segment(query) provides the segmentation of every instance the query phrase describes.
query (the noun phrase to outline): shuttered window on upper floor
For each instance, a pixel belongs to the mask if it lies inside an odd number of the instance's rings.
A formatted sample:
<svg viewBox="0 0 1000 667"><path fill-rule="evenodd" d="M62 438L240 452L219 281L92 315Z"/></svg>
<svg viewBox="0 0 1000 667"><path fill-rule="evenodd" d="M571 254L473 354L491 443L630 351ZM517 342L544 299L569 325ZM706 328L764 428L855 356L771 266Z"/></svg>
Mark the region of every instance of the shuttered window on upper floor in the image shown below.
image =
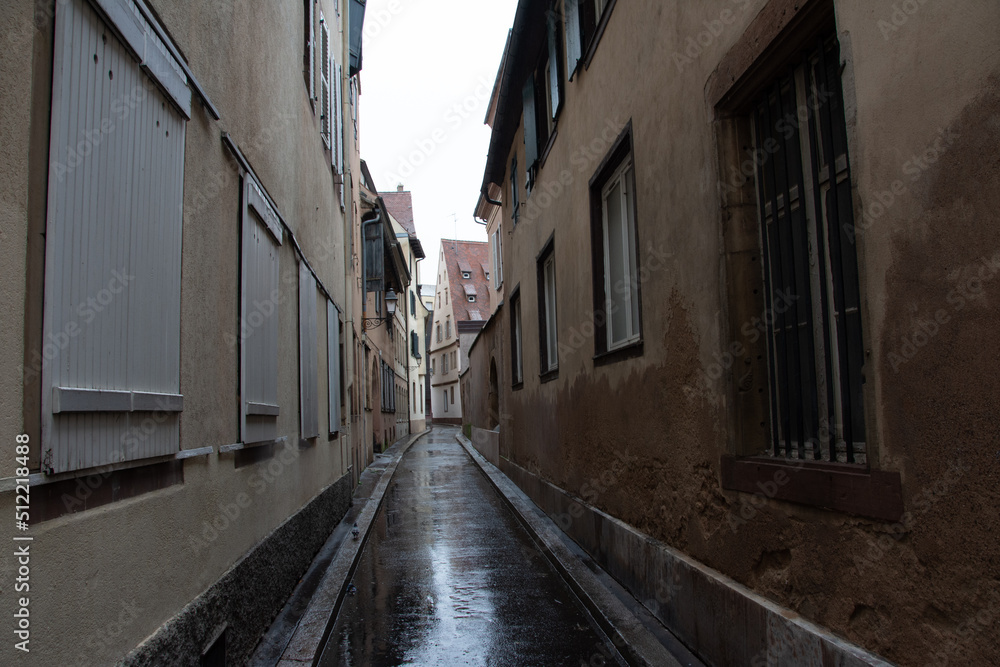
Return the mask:
<svg viewBox="0 0 1000 667"><path fill-rule="evenodd" d="M56 4L52 83L43 328L42 456L44 470L57 473L177 453L179 446L179 416L184 403L180 390L180 314L182 219L185 130L193 96L184 70L138 8L129 0L70 0Z"/></svg>
<svg viewBox="0 0 1000 667"><path fill-rule="evenodd" d="M277 418L279 414L278 391L278 323L281 299L279 284L279 252L283 239L283 231L279 217L252 176L248 174L243 179L242 235L241 318L240 334L241 354L241 435L243 442L252 443L273 440L277 438Z"/></svg>
<svg viewBox="0 0 1000 667"><path fill-rule="evenodd" d="M321 135L325 146L329 149L333 149L333 130L334 124L332 120L335 106L333 97L332 78L332 58L330 32L324 16L321 11L320 18L320 46L318 55L320 60L320 83Z"/></svg>

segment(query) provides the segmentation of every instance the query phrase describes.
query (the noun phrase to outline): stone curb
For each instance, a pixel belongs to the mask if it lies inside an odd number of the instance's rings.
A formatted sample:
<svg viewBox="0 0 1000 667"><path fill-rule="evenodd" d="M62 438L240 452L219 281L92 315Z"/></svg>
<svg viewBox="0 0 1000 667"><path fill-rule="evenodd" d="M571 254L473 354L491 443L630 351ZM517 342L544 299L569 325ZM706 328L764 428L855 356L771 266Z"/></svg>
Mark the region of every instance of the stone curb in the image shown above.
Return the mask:
<svg viewBox="0 0 1000 667"><path fill-rule="evenodd" d="M386 491L397 466L402 457L417 440L432 431L428 428L412 437L394 454L382 473L374 489L357 516L357 524L363 536L359 540L346 539L331 562L309 603L278 663L279 667L298 667L317 664L321 656L321 651L329 637L355 567L361 556L376 515L381 507Z"/></svg>
<svg viewBox="0 0 1000 667"><path fill-rule="evenodd" d="M649 632L638 618L610 591L601 583L590 569L573 554L559 536L559 529L552 520L537 510L537 506L503 473L481 455L464 435L459 433L456 438L539 544L545 554L629 664L653 667L681 667L681 663Z"/></svg>

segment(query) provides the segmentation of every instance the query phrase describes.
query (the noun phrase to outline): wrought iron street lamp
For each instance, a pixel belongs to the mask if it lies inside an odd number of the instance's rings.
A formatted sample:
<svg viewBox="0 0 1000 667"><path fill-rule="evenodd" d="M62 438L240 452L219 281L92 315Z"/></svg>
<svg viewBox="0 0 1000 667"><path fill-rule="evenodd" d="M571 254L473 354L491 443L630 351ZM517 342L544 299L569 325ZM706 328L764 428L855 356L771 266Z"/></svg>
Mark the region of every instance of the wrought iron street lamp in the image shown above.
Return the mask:
<svg viewBox="0 0 1000 667"><path fill-rule="evenodd" d="M367 331L375 328L383 322L389 323L394 316L397 302L397 296L391 287L385 295L386 316L375 318L363 318L363 330Z"/></svg>

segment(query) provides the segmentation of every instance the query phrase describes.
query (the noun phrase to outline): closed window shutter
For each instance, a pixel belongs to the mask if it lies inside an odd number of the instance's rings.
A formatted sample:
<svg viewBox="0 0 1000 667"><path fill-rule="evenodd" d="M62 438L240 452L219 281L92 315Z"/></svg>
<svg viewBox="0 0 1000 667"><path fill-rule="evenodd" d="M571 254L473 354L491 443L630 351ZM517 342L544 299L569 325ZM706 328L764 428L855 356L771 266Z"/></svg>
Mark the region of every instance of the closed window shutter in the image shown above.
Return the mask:
<svg viewBox="0 0 1000 667"><path fill-rule="evenodd" d="M328 373L329 433L335 433L340 430L341 418L341 387L340 383L341 371L340 340L340 327L339 312L333 302L327 300L327 346Z"/></svg>
<svg viewBox="0 0 1000 667"><path fill-rule="evenodd" d="M273 440L277 437L278 395L278 323L281 298L279 283L279 247L283 240L283 232L278 215L269 204L260 186L247 174L244 180L242 272L240 333L241 354L242 441L250 443Z"/></svg>
<svg viewBox="0 0 1000 667"><path fill-rule="evenodd" d="M301 434L303 438L313 438L319 436L318 403L318 359L317 286L316 279L306 264L302 262L299 267L299 323L300 407Z"/></svg>
<svg viewBox="0 0 1000 667"><path fill-rule="evenodd" d="M179 448L179 415L183 406L180 385L181 250L186 114L190 109L190 89L176 62L128 0L105 0L101 3L117 31L127 40L124 44L87 2L57 2L53 58L43 329L47 359L42 368L42 436L47 472L58 473L176 453ZM102 136L76 164L68 152L103 119L114 119L115 131ZM115 113L114 101L128 98L141 85L150 99L126 116ZM81 74L84 61L104 75ZM163 87L149 85L153 78Z"/></svg>
<svg viewBox="0 0 1000 667"><path fill-rule="evenodd" d="M579 62L582 58L581 26L579 0L565 0L565 37L568 73L568 78L571 82L578 68Z"/></svg>
<svg viewBox="0 0 1000 667"><path fill-rule="evenodd" d="M538 157L537 134L534 79L530 74L523 88L523 115L524 125L525 161L526 167L529 171L536 161Z"/></svg>
<svg viewBox="0 0 1000 667"><path fill-rule="evenodd" d="M549 75L549 93L551 104L550 111L552 119L557 118L561 105L561 84L558 43L558 18L556 14L550 12L548 16L548 47L549 57L548 61Z"/></svg>

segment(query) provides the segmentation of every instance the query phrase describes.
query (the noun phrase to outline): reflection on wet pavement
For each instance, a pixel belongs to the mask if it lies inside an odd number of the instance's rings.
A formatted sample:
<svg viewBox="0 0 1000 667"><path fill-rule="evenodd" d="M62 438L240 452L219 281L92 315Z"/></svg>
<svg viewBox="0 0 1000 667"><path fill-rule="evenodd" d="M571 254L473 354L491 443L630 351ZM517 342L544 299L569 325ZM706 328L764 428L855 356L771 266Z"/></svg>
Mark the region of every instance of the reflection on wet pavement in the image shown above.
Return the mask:
<svg viewBox="0 0 1000 667"><path fill-rule="evenodd" d="M577 601L463 449L455 440L456 428L438 428L417 442L400 461L353 579L358 592L346 598L322 660L321 665L488 665L492 666L620 664Z"/></svg>

